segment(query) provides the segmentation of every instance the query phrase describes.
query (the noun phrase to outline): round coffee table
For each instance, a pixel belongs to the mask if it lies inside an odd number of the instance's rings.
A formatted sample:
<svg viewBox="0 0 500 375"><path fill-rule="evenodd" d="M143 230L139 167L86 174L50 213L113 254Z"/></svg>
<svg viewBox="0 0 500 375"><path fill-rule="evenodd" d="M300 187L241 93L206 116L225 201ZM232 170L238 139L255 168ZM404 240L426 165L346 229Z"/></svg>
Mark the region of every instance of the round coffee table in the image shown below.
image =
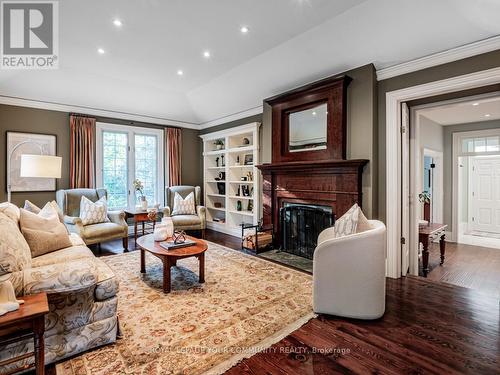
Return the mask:
<svg viewBox="0 0 500 375"><path fill-rule="evenodd" d="M197 243L191 246L171 250L167 250L160 246L159 242L154 241L154 234L148 234L137 239L137 244L140 248L141 256L140 264L141 266L140 273L146 273L145 260L145 252L147 251L162 260L163 266L163 289L164 293L169 293L171 290L171 267L176 266L177 260L192 257L197 257L199 261L199 282L204 284L205 252L208 247L207 243L203 240L188 236L185 237Z"/></svg>

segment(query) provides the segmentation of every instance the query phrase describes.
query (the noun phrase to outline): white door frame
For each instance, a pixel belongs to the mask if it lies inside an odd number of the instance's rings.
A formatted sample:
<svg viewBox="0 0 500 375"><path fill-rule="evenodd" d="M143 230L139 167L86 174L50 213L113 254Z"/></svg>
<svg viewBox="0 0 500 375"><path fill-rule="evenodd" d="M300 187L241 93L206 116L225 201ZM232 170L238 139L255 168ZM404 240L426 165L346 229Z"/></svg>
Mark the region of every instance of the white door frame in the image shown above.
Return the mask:
<svg viewBox="0 0 500 375"><path fill-rule="evenodd" d="M387 247L386 276L394 278L401 278L401 233L400 204L394 204L394 197L400 196L401 186L401 178L400 174L401 164L400 142L401 138L401 103L408 101L458 91L500 83L500 67L482 71L424 84L397 90L386 93L386 215L387 237Z"/></svg>
<svg viewBox="0 0 500 375"><path fill-rule="evenodd" d="M468 156L491 155L498 155L498 152L487 153L462 153L462 140L467 138L484 137L498 135L500 136L500 129L485 129L487 130L466 131L453 133L452 150L452 159L453 171L452 176L454 189L452 191L452 237L455 242L459 242L461 234L464 234L459 230L460 218L462 215L462 208L459 202L461 194L461 185L459 182L460 167L458 162L459 157Z"/></svg>
<svg viewBox="0 0 500 375"><path fill-rule="evenodd" d="M428 108L428 105L411 108L410 120L410 156L409 160L410 176L410 185L408 189L410 206L409 210L406 214L409 218L407 233L409 233L408 249L409 253L409 274L418 276L419 264L419 249L418 232L419 220L422 209L418 196L423 191L423 177L422 173L423 159L424 155L429 155L437 160L435 174L437 177L435 180L435 190L438 192L434 198L432 207L433 211L432 215L433 221L441 223L443 219L443 202L444 198L443 189L443 152L420 147L420 131L421 127L419 109ZM404 277L404 270L402 274Z"/></svg>

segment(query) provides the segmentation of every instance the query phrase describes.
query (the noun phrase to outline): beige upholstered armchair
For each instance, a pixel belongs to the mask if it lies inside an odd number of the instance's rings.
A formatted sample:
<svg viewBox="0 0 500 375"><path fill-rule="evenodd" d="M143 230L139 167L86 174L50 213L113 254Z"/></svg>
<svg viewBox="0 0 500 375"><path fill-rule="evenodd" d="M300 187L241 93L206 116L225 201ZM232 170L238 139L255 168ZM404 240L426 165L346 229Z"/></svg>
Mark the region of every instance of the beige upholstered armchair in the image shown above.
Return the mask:
<svg viewBox="0 0 500 375"><path fill-rule="evenodd" d="M206 220L206 208L200 205L201 193L201 188L198 186L195 187L191 186L175 186L166 188L166 206L163 212L164 216L171 216L175 230L200 230L201 232L202 238L205 238ZM196 215L171 215L174 205L174 197L176 192L181 195L182 198L186 198L188 194L193 193L195 197Z"/></svg>
<svg viewBox="0 0 500 375"><path fill-rule="evenodd" d="M125 215L124 211L108 211L108 216L109 222L87 225L83 225L80 215L80 202L83 195L94 203L103 197L107 197L107 190L102 189L77 189L61 190L57 191L56 196L57 202L64 214L64 222L69 232L78 234L84 241L87 245L99 243L122 238L124 250L128 250L128 226L125 219Z"/></svg>

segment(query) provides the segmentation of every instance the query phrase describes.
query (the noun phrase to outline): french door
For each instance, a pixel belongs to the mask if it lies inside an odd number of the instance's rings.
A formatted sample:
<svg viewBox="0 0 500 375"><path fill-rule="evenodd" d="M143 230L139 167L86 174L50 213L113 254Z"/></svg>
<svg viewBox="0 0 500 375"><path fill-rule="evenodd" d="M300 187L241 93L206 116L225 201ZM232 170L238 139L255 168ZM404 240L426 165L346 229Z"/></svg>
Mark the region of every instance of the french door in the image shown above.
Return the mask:
<svg viewBox="0 0 500 375"><path fill-rule="evenodd" d="M96 123L96 176L97 186L106 188L108 193L108 204L111 209L119 209L132 208L139 205L140 194L133 189L133 182L136 178L144 184L143 192L150 206L158 203L163 205L164 173L163 131L161 130L103 123Z"/></svg>

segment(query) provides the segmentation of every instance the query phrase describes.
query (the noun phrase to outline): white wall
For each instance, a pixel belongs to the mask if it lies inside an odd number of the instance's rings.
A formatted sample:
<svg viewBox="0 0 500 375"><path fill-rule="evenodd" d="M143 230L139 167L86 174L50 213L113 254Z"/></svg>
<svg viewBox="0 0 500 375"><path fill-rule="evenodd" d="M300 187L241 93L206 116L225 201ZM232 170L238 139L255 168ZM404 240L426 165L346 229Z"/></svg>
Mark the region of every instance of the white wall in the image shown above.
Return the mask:
<svg viewBox="0 0 500 375"><path fill-rule="evenodd" d="M442 152L444 151L444 133L443 126L431 120L424 116L420 115L420 126L419 130L420 134L421 161L423 164L423 153L422 151L424 148Z"/></svg>

